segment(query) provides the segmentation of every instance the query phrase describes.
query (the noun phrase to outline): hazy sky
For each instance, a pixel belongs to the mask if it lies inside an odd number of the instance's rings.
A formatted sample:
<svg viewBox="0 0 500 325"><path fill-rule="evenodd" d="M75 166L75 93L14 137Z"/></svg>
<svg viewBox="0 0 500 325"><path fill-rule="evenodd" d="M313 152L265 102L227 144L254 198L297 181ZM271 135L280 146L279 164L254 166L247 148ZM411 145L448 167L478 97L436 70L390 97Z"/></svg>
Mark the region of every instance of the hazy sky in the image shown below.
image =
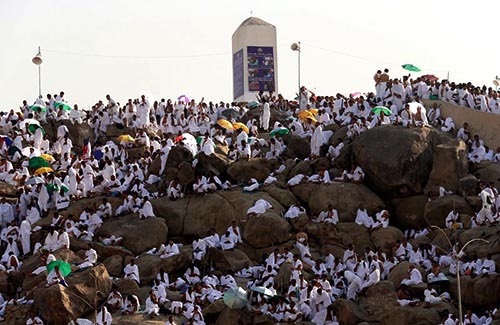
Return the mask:
<svg viewBox="0 0 500 325"><path fill-rule="evenodd" d="M378 69L388 67L391 75L400 76L406 72L399 66L409 62L421 68L423 73L432 73L442 78L450 71L450 79L491 85L495 75L500 74L499 30L497 21L500 1L467 2L467 6L455 1L420 0L416 1L333 1L259 0L247 1L225 0L78 0L0 0L0 109L17 108L24 98L33 103L38 93L37 68L30 62L40 44L44 61L42 68L42 94L65 91L68 100L86 109L108 93L120 102L137 97L142 90L161 98L175 98L182 94L198 99L205 95L206 100L232 101L231 36L242 21L252 14L277 26L279 93L291 98L297 87L297 56L290 49L290 43L301 40L302 44L302 84L322 94L373 90L372 75Z"/></svg>

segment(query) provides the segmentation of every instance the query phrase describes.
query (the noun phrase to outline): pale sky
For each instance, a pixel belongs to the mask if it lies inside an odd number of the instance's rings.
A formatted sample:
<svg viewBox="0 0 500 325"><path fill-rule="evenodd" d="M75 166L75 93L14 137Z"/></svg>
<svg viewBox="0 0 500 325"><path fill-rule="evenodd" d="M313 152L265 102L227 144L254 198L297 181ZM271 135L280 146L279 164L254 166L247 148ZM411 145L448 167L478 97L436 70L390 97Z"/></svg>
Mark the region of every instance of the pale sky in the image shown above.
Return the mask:
<svg viewBox="0 0 500 325"><path fill-rule="evenodd" d="M242 21L252 14L278 27L278 91L290 99L297 89L297 53L290 51L290 43L302 41L302 84L320 94L348 93L373 90L372 76L377 69L390 68L390 76L400 76L406 73L400 66L408 62L422 68L422 74L429 73L446 78L448 70L452 81L470 81L491 86L495 75L500 75L500 46L497 20L500 1L467 2L426 0L412 1L333 1L259 0L247 1L225 0L73 0L0 0L0 110L18 108L24 98L31 104L38 94L38 71L30 61L41 45L44 62L42 66L42 95L64 91L69 102L87 108L107 94L122 103L146 90L158 98L175 98L183 94L198 100L203 96L212 101L232 101L232 73L231 36Z"/></svg>

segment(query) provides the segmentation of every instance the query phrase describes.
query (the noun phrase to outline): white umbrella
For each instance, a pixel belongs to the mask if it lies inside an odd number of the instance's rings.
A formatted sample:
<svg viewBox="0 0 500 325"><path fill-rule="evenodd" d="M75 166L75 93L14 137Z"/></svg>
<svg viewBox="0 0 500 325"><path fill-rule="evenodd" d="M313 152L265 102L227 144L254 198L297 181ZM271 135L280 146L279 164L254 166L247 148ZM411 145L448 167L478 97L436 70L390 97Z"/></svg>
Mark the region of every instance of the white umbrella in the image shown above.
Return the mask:
<svg viewBox="0 0 500 325"><path fill-rule="evenodd" d="M257 292L270 297L274 296L273 292L269 289L265 287L261 286L254 286L249 289L252 291Z"/></svg>

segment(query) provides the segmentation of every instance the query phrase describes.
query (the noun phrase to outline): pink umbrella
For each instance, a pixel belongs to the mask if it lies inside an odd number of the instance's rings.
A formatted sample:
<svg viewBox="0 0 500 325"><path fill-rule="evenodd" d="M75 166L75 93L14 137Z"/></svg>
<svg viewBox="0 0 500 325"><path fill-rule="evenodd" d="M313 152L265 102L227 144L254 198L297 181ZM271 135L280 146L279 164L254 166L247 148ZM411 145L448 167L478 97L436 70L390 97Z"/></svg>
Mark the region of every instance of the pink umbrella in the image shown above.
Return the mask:
<svg viewBox="0 0 500 325"><path fill-rule="evenodd" d="M351 93L350 96L350 97L354 99L360 97L361 95L361 93L359 92L353 92L355 93Z"/></svg>
<svg viewBox="0 0 500 325"><path fill-rule="evenodd" d="M187 105L190 101L189 99L186 95L182 95L180 96L179 96L177 100L179 101L183 100Z"/></svg>

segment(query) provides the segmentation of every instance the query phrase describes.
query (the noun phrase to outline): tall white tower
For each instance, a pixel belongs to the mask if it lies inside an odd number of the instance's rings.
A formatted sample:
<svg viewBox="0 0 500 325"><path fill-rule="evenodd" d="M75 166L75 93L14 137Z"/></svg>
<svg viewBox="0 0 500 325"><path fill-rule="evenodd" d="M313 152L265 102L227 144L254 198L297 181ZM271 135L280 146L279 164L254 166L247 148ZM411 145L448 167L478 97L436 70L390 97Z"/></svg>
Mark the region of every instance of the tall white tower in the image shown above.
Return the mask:
<svg viewBox="0 0 500 325"><path fill-rule="evenodd" d="M244 20L232 36L233 70L233 97L234 101L250 102L256 99L256 95L259 91L270 92L268 91L278 92L277 68L277 42L276 27L257 17L251 17Z"/></svg>

